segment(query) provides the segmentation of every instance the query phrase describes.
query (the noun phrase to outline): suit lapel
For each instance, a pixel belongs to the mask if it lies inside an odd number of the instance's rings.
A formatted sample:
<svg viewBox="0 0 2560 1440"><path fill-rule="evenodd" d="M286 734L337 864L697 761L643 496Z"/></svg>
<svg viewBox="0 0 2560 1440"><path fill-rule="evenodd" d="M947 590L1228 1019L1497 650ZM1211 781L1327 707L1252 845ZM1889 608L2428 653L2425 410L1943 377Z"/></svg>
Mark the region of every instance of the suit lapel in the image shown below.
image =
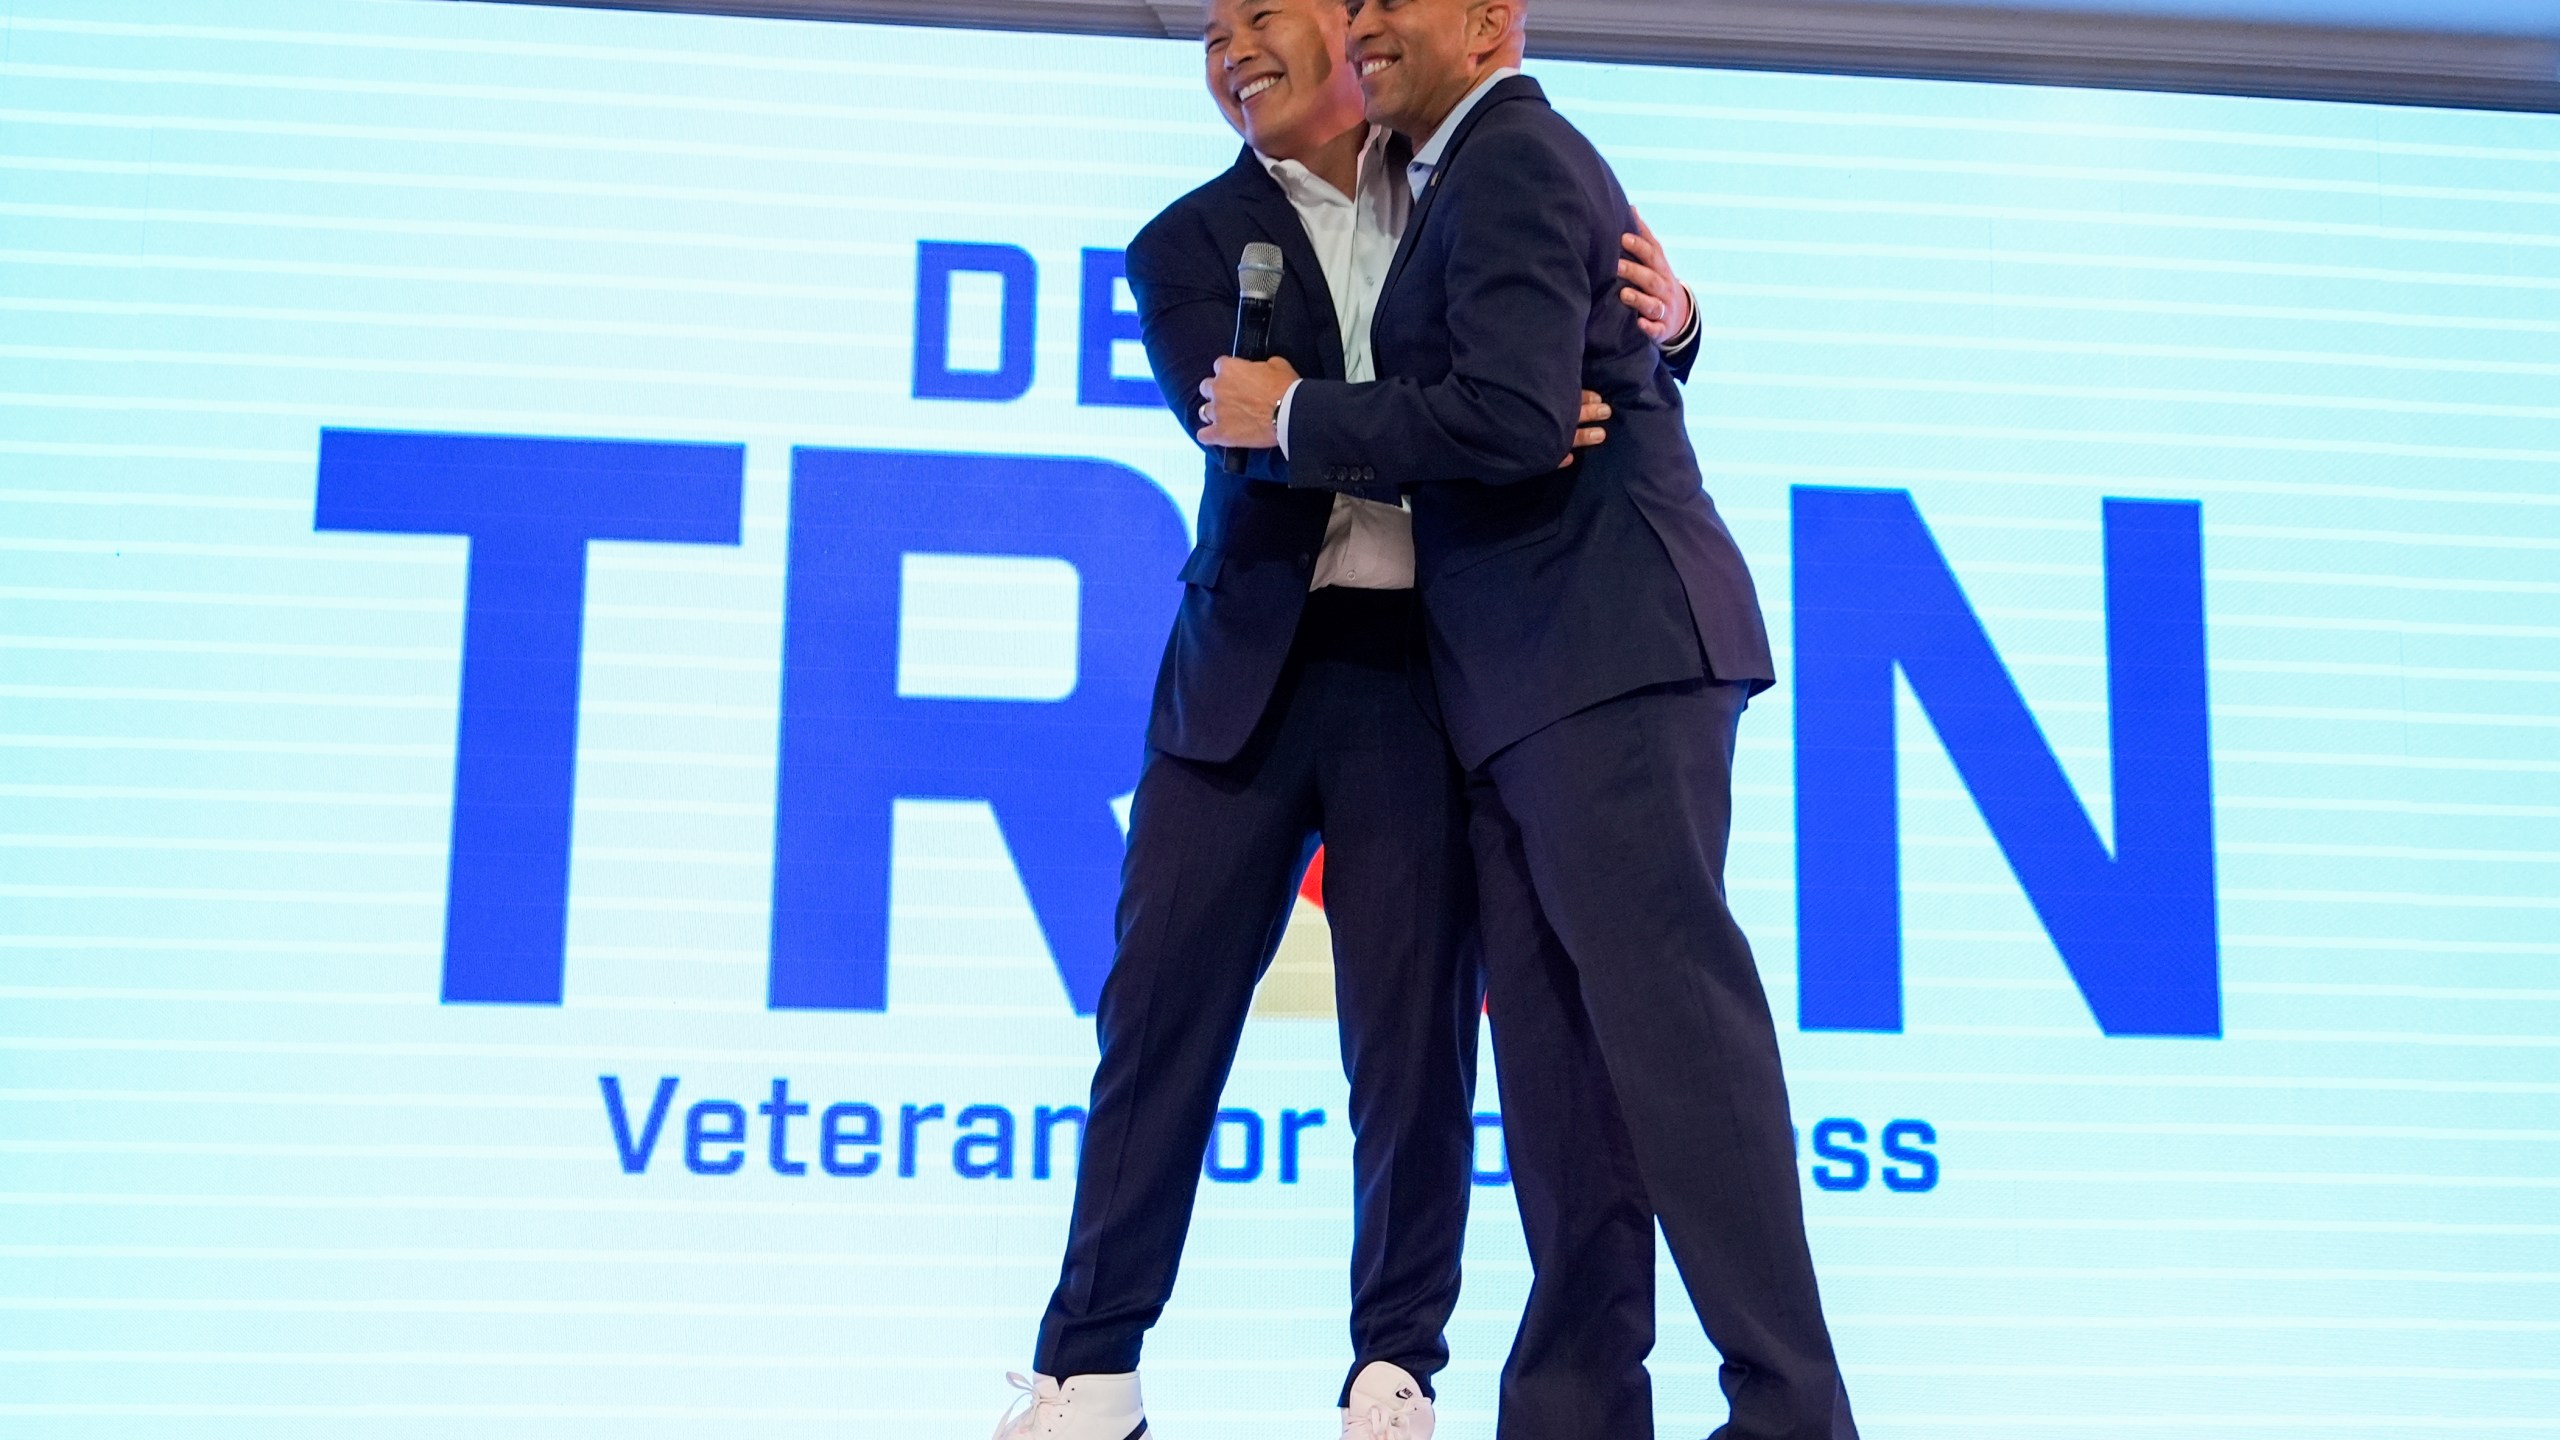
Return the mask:
<svg viewBox="0 0 2560 1440"><path fill-rule="evenodd" d="M1383 310L1386 295L1392 295L1437 199L1442 183L1473 130L1495 106L1517 99L1531 98L1543 101L1543 89L1527 75L1517 75L1498 83L1469 111L1451 137L1421 194L1417 196L1388 274L1380 302Z"/></svg>
<svg viewBox="0 0 2560 1440"><path fill-rule="evenodd" d="M1284 259L1283 291L1308 315L1329 379L1347 374L1335 306L1319 262L1295 208L1249 147L1244 150L1231 174L1237 195L1251 211L1261 232L1282 248Z"/></svg>

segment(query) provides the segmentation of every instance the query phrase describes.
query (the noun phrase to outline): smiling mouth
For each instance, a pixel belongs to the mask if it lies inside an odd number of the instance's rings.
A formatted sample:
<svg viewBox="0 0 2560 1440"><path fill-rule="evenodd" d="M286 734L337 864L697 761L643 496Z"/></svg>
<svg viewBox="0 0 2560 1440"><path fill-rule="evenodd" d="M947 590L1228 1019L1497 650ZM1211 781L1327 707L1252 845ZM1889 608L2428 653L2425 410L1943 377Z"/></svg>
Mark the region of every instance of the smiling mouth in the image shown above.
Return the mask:
<svg viewBox="0 0 2560 1440"><path fill-rule="evenodd" d="M1373 57L1360 62L1358 70L1358 78L1365 81L1374 77L1397 62L1393 57Z"/></svg>
<svg viewBox="0 0 2560 1440"><path fill-rule="evenodd" d="M1247 83L1235 92L1235 98L1240 104L1249 102L1277 84L1280 77L1273 75L1258 78Z"/></svg>

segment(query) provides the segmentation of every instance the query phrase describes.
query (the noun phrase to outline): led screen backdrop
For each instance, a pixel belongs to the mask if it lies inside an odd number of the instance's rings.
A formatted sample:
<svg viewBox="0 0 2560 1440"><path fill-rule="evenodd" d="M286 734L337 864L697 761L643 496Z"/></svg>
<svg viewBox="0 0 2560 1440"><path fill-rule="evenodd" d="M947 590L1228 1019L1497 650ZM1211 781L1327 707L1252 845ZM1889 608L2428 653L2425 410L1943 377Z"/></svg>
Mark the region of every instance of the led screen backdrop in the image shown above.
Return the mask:
<svg viewBox="0 0 2560 1440"><path fill-rule="evenodd" d="M421 3L0 2L0 1325L0 1430L12 1435L983 1435L1055 1273L1139 722L1199 489L1196 453L1144 387L1117 250L1153 211L1233 157L1185 45ZM1816 1251L1866 1428L1873 1437L2560 1433L2560 119L1915 83L1552 65L1540 75L1611 157L1705 301L1711 334L1689 397L1709 481L1757 570L1789 677L1746 720L1733 890L1783 1021ZM1314 893L1258 1003L1177 1300L1148 1356L1159 1426L1170 1436L1324 1434L1343 1341L1349 1143ZM1478 1436L1527 1276L1490 1120L1443 1423ZM1703 1434L1718 1415L1712 1352L1674 1308L1656 1364L1663 1434Z"/></svg>

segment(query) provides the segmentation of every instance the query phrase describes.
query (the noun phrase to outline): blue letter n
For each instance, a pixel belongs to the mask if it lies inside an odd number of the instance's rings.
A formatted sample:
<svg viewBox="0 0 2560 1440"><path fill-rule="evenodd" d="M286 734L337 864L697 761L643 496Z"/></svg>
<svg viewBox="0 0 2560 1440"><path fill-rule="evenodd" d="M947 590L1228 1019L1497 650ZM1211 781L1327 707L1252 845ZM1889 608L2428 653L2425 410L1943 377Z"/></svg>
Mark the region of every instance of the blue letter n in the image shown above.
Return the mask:
<svg viewBox="0 0 2560 1440"><path fill-rule="evenodd" d="M321 436L316 529L467 536L469 547L441 998L451 1002L558 1004L562 994L587 545L595 540L738 544L744 450L738 446L330 430Z"/></svg>
<svg viewBox="0 0 2560 1440"><path fill-rule="evenodd" d="M1907 491L1798 487L1793 493L1800 1024L1809 1031L1903 1029L1894 672L1902 670L2103 1032L2118 1036L2219 1036L2221 1028L2199 505L2114 499L2104 502L2106 622L2115 843L2109 854Z"/></svg>

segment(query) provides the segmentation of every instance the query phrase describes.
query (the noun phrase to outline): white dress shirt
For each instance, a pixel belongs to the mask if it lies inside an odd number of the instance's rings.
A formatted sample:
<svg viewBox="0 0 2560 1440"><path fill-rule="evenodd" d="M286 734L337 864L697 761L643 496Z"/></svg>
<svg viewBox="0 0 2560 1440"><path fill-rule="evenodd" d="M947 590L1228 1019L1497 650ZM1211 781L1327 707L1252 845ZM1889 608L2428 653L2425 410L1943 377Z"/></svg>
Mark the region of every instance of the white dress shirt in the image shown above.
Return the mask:
<svg viewBox="0 0 2560 1440"><path fill-rule="evenodd" d="M1375 310L1412 205L1411 192L1385 164L1390 131L1374 126L1360 155L1353 194L1347 196L1298 161L1257 156L1290 201L1303 225L1335 307L1347 381L1361 382L1375 379L1371 332ZM1333 586L1370 589L1411 588L1415 580L1410 513L1406 508L1337 494L1309 588Z"/></svg>

